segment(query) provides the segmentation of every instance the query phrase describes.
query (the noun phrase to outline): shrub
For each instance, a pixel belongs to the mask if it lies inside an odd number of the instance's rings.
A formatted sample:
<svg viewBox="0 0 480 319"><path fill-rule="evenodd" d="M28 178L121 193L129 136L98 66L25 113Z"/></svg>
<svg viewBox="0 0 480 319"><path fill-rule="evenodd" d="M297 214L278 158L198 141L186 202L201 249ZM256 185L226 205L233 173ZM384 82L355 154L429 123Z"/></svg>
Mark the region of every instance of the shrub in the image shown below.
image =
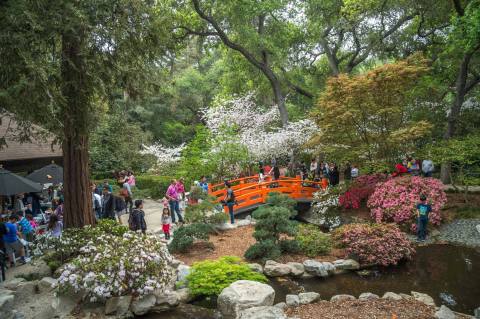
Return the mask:
<svg viewBox="0 0 480 319"><path fill-rule="evenodd" d="M281 243L287 240L280 237L288 236L293 236L295 233L296 223L289 219L297 214L294 208L295 202L286 195L275 193L270 193L266 205L259 208L253 212L253 216L256 220L254 235L257 243L253 245L246 251L245 256L248 259L260 259L265 260L277 258L283 252L295 250L295 244L287 243Z"/></svg>
<svg viewBox="0 0 480 319"><path fill-rule="evenodd" d="M147 194L153 198L160 198L164 197L168 187L173 177L166 176L150 175L137 175L136 178L136 187L143 192Z"/></svg>
<svg viewBox="0 0 480 319"><path fill-rule="evenodd" d="M312 206L310 213L310 220L314 220L314 223L332 229L337 227L341 225L341 220L338 213L338 207L339 199L338 192L341 188L340 186L333 188L328 188L325 190L316 192L313 197Z"/></svg>
<svg viewBox="0 0 480 319"><path fill-rule="evenodd" d="M385 181L387 178L387 174L376 173L378 174L363 175L359 177L352 182L347 189L344 194L340 195L339 200L339 205L347 209L357 209L361 207L361 203L367 201L368 199L375 190L376 185L381 182Z"/></svg>
<svg viewBox="0 0 480 319"><path fill-rule="evenodd" d="M402 259L410 259L415 251L405 233L401 232L399 228L394 224L350 224L341 227L333 232L333 239L341 244L342 247L346 248L347 253L351 256L358 259L360 263L367 264L376 264L384 266L395 265Z"/></svg>
<svg viewBox="0 0 480 319"><path fill-rule="evenodd" d="M436 225L440 224L441 219L440 210L448 200L443 189L444 187L441 181L434 178L426 178L415 176L408 176L391 179L378 185L375 191L370 197L368 202L368 206L371 210L371 214L377 223L382 222L394 222L400 224L411 222L415 225L416 209L416 205L419 201L419 195L424 193L427 197L427 201L432 205L432 211L429 215L429 219L431 223Z"/></svg>
<svg viewBox="0 0 480 319"><path fill-rule="evenodd" d="M298 227L298 231L295 238L299 245L301 251L306 255L310 257L315 257L315 256L328 254L331 250L332 242L329 234L324 233L316 226L307 224L303 224Z"/></svg>
<svg viewBox="0 0 480 319"><path fill-rule="evenodd" d="M102 235L95 239L90 241L80 249L80 255L69 263L64 266L58 282L61 291L70 290L76 291L85 290L91 301L129 294L138 295L148 294L158 289L165 289L175 274L173 270L168 264L171 258L164 244L156 237L152 235L142 235L131 232L127 232L120 237L109 234Z"/></svg>
<svg viewBox="0 0 480 319"><path fill-rule="evenodd" d="M188 223L196 223L219 224L224 223L228 217L224 212L219 204L214 202L213 196L199 203L187 206L185 214L185 221Z"/></svg>
<svg viewBox="0 0 480 319"><path fill-rule="evenodd" d="M194 224L186 225L181 227L175 231L172 242L168 245L170 252L184 252L188 251L195 241L199 240L208 242L209 236L210 234L215 232L214 228L208 224L196 223Z"/></svg>
<svg viewBox="0 0 480 319"><path fill-rule="evenodd" d="M232 283L238 280L249 280L261 282L267 282L267 278L262 274L256 272L250 269L247 264L240 261L239 257L226 256L214 261L209 260L198 262L193 264L191 273L185 278L188 282L188 286L194 296L216 296L220 294L223 289L227 287Z"/></svg>

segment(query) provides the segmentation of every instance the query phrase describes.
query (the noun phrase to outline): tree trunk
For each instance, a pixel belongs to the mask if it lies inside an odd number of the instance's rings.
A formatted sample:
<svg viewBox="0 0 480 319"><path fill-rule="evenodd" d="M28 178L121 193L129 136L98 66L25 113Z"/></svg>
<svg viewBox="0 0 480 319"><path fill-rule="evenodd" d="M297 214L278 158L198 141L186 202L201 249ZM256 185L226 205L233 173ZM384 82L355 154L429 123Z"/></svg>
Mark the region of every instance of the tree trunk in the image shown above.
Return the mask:
<svg viewBox="0 0 480 319"><path fill-rule="evenodd" d="M468 71L468 67L472 54L465 54L462 60L457 76L455 90L455 100L454 100L447 118L447 127L446 131L444 135L444 139L449 139L455 136L457 126L458 118L460 114L461 108L464 102L465 98L467 81ZM441 170L441 179L443 183L447 183L451 182L451 166L447 163L442 163Z"/></svg>
<svg viewBox="0 0 480 319"><path fill-rule="evenodd" d="M89 176L88 134L90 89L88 83L83 53L81 50L84 39L81 31L76 30L75 34L71 33L62 36L62 93L65 100L62 108L63 114L64 136L63 145L64 167L64 223L66 227L81 227L88 224L94 224L95 220L93 213Z"/></svg>
<svg viewBox="0 0 480 319"><path fill-rule="evenodd" d="M271 79L269 78L274 94L275 102L277 105L279 111L282 124L283 128L284 127L288 124L288 114L285 103L285 98L283 94L281 89L281 85L279 81L275 79Z"/></svg>

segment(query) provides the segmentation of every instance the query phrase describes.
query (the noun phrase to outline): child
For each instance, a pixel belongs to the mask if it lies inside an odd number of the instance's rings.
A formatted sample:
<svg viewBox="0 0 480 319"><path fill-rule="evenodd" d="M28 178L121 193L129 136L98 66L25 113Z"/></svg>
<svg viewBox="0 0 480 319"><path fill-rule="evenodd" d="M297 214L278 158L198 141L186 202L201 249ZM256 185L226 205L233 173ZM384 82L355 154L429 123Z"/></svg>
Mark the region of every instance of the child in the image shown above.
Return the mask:
<svg viewBox="0 0 480 319"><path fill-rule="evenodd" d="M165 237L166 241L170 239L170 229L171 221L170 212L168 208L164 208L163 210L162 217L162 227Z"/></svg>
<svg viewBox="0 0 480 319"><path fill-rule="evenodd" d="M432 210L431 205L426 202L427 197L424 194L420 195L420 203L418 203L416 207L417 209L417 217L418 221L417 228L417 240L420 241L425 241L426 239L426 233L428 222L428 215Z"/></svg>
<svg viewBox="0 0 480 319"><path fill-rule="evenodd" d="M18 227L19 226L24 240L31 242L33 241L33 235L34 231L30 223L27 219L27 218L21 215L19 217Z"/></svg>
<svg viewBox="0 0 480 319"><path fill-rule="evenodd" d="M144 216L145 216L145 214L143 210L143 201L138 199L139 200L135 200L135 204L134 202L135 207L129 217L129 226L130 230L135 231L141 230L145 235L145 233L147 228Z"/></svg>
<svg viewBox="0 0 480 319"><path fill-rule="evenodd" d="M29 222L34 231L35 231L35 230L38 226L35 220L34 219L32 214L28 214L27 213L26 218Z"/></svg>
<svg viewBox="0 0 480 319"><path fill-rule="evenodd" d="M49 222L47 228L48 231L50 231L51 236L57 238L61 237L63 228L63 224L61 220L59 219L58 215L54 214L50 216Z"/></svg>

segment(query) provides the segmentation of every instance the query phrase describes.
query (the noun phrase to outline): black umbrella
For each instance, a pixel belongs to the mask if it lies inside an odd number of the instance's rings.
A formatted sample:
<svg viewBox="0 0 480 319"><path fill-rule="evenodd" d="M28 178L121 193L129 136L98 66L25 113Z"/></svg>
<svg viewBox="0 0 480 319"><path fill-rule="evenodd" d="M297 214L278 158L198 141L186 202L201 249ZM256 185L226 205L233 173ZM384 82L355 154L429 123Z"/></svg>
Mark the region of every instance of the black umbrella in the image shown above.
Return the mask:
<svg viewBox="0 0 480 319"><path fill-rule="evenodd" d="M8 196L22 193L37 192L42 192L43 186L30 180L13 173L0 167L0 195Z"/></svg>
<svg viewBox="0 0 480 319"><path fill-rule="evenodd" d="M25 177L38 183L43 184L49 183L58 184L63 182L63 168L60 166L53 163L34 171Z"/></svg>

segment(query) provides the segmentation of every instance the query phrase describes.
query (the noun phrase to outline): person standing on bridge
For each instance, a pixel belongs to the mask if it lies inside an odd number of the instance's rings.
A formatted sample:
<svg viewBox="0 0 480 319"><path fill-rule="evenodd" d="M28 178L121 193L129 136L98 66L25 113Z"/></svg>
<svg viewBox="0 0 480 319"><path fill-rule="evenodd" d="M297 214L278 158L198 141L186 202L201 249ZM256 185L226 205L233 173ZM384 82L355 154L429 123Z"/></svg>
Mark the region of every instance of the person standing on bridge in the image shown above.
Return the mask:
<svg viewBox="0 0 480 319"><path fill-rule="evenodd" d="M235 195L230 183L226 182L225 183L226 188L227 186L226 195L224 199L224 203L228 208L229 213L231 222L231 224L234 224L234 217L233 206L236 204Z"/></svg>

